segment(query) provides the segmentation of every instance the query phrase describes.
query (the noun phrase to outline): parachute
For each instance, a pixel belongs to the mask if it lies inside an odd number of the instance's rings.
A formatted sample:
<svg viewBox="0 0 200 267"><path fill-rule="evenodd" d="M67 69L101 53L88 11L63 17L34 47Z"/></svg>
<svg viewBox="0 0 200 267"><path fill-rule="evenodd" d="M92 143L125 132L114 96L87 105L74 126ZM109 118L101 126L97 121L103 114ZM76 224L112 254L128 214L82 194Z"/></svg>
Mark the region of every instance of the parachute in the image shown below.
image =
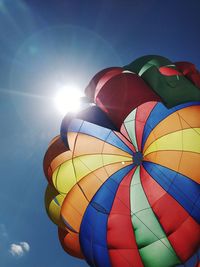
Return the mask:
<svg viewBox="0 0 200 267"><path fill-rule="evenodd" d="M176 266L195 267L200 266L200 150L200 74L192 63L184 62L172 63L169 59L159 56L144 56L123 67L116 67L105 69L96 74L89 84L85 91L85 95L94 105L87 108L74 115L66 115L62 122L60 135L54 138L48 148L44 158L44 171L48 181L45 197L45 204L47 212L52 221L58 226L58 235L63 249L72 256L85 259L90 266L101 267L165 267Z"/></svg>

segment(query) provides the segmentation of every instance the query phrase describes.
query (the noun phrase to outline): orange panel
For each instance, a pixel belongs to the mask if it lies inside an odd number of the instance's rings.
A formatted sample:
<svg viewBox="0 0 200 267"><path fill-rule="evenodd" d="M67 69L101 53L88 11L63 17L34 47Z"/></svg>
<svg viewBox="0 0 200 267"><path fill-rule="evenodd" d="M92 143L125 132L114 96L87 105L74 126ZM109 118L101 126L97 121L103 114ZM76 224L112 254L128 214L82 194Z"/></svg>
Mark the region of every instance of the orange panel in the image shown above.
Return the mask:
<svg viewBox="0 0 200 267"><path fill-rule="evenodd" d="M197 106L191 106L177 111L177 112L182 120L183 121L187 122L186 123L184 127L185 128L190 128L188 127L197 128L200 126L200 118L199 120L200 114L200 107L199 105Z"/></svg>
<svg viewBox="0 0 200 267"><path fill-rule="evenodd" d="M71 255L79 258L84 259L84 257L80 247L79 239L79 235L78 234L66 231L60 228L58 228L58 231L59 239L64 250Z"/></svg>
<svg viewBox="0 0 200 267"><path fill-rule="evenodd" d="M107 143L104 141L99 139L85 134L79 133L76 138L76 142L75 139L75 135L74 133L70 133L70 137L73 141L74 142L75 140L74 153L74 157L87 154L102 154L100 153L114 154L126 156L130 156L128 153L112 145ZM71 140L70 142L70 147L71 145Z"/></svg>
<svg viewBox="0 0 200 267"><path fill-rule="evenodd" d="M183 129L192 128L196 128L200 127L200 118L199 120L200 114L200 106L191 106L186 108L185 108L178 111L172 114L165 119L161 122L153 129L148 138L145 144L143 151L145 151L152 142L161 137L172 132L174 132Z"/></svg>
<svg viewBox="0 0 200 267"><path fill-rule="evenodd" d="M76 141L76 140L78 133L76 132L68 132L67 134L67 138L70 150L73 152Z"/></svg>
<svg viewBox="0 0 200 267"><path fill-rule="evenodd" d="M200 184L200 167L199 169L200 163L200 154L196 153L188 152L183 152L183 153L180 166L180 170L179 172L192 179L198 183Z"/></svg>
<svg viewBox="0 0 200 267"><path fill-rule="evenodd" d="M156 151L158 152L148 154L145 158L144 160L153 162L154 163L159 164L166 167L178 172L184 175L198 183L200 183L200 167L199 169L200 161L200 154L196 153L189 152L183 151Z"/></svg>
<svg viewBox="0 0 200 267"><path fill-rule="evenodd" d="M79 232L82 219L83 216L88 205L88 204L101 186L108 178L111 175L123 167L125 166L120 163L115 163L117 164L112 164L107 166L107 167L109 171L109 176L108 174L103 167L91 173L83 178L79 183L80 187L76 184L72 189L67 195L62 205L61 212L62 217L66 220L75 231Z"/></svg>
<svg viewBox="0 0 200 267"><path fill-rule="evenodd" d="M91 136L84 134L79 133L77 137L75 146L74 151L74 155L75 157L80 155L89 154L98 154L102 153L103 148L104 144L104 141L101 140Z"/></svg>
<svg viewBox="0 0 200 267"><path fill-rule="evenodd" d="M68 150L68 149L63 142L60 137L59 135L52 140L44 157L43 166L46 177L49 178L48 174L48 170L51 163L53 159L59 155L59 154L64 152Z"/></svg>
<svg viewBox="0 0 200 267"><path fill-rule="evenodd" d="M103 149L103 154L118 155L124 156L132 158L132 157L133 156L128 153L118 148L107 143L105 143Z"/></svg>
<svg viewBox="0 0 200 267"><path fill-rule="evenodd" d="M80 228L80 226L84 212L88 205L88 202L78 184L76 184L70 191L65 198L65 199L63 202L61 209L61 215L64 220L77 232L79 232Z"/></svg>

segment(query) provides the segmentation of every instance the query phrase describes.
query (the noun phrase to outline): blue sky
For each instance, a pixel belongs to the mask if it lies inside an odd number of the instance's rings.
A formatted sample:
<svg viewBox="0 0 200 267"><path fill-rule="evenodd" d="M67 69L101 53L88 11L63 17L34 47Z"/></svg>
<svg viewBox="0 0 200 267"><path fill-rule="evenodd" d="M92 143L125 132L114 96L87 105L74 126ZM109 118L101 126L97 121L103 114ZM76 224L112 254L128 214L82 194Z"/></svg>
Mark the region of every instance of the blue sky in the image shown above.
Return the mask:
<svg viewBox="0 0 200 267"><path fill-rule="evenodd" d="M58 134L62 117L55 108L52 99L59 87L75 80L82 89L86 87L89 81L96 72L106 67L113 66L122 66L145 54L157 54L165 56L174 61L191 61L200 69L200 15L200 1L170 0L166 1L158 0L106 0L102 1L88 0L44 0L0 0L0 156L0 165L1 169L0 188L0 266L5 267L53 267L57 266L84 267L88 264L71 257L62 250L58 240L56 226L51 223L46 214L43 201L47 183L44 177L42 166L43 157L49 141Z"/></svg>

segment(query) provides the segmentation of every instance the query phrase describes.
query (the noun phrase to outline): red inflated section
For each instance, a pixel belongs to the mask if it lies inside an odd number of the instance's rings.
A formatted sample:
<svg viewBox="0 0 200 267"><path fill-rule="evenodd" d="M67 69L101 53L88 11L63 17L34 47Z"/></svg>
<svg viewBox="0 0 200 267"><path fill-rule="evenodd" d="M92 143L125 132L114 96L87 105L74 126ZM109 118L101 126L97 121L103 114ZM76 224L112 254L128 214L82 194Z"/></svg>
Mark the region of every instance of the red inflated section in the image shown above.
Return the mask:
<svg viewBox="0 0 200 267"><path fill-rule="evenodd" d="M141 169L141 182L149 202L154 212L166 234L168 239L181 261L184 262L190 258L198 248L199 245L200 227L193 218L189 216L189 215L180 204L165 191L146 171L142 166Z"/></svg>
<svg viewBox="0 0 200 267"><path fill-rule="evenodd" d="M98 84L98 88L102 85L108 80L112 77L122 72L123 70L123 68L119 67L110 67L112 68L107 68L97 73L92 79L87 87L86 86L85 92L86 96L92 101L94 101L94 97L96 92L97 86Z"/></svg>
<svg viewBox="0 0 200 267"><path fill-rule="evenodd" d="M157 103L158 102L148 102L138 107L136 112L135 123L136 141L137 139L138 150L141 151L142 149L141 147L142 143L142 139L144 128L144 127L149 116L151 112Z"/></svg>
<svg viewBox="0 0 200 267"><path fill-rule="evenodd" d="M159 68L160 73L166 76L167 76L182 75L183 75L183 74L175 69L168 67L164 66Z"/></svg>
<svg viewBox="0 0 200 267"><path fill-rule="evenodd" d="M196 69L195 65L189 62L176 62L175 64L178 70L182 72L185 77L186 77L193 82L196 86L200 88L200 72Z"/></svg>
<svg viewBox="0 0 200 267"><path fill-rule="evenodd" d="M118 267L142 267L143 265L138 250L135 238L132 224L131 220L130 201L130 185L132 177L134 173L135 169L133 169L121 182L116 195L114 201L110 214L108 218L107 231L107 241L109 252L110 259L113 266Z"/></svg>
<svg viewBox="0 0 200 267"><path fill-rule="evenodd" d="M160 101L160 97L152 91L148 85L144 82L142 78L141 78L135 74L131 73L122 73L115 76L105 83L97 95L95 101L100 108L105 112L115 125L119 128L121 127L122 123L127 116L133 109L146 102L151 101Z"/></svg>

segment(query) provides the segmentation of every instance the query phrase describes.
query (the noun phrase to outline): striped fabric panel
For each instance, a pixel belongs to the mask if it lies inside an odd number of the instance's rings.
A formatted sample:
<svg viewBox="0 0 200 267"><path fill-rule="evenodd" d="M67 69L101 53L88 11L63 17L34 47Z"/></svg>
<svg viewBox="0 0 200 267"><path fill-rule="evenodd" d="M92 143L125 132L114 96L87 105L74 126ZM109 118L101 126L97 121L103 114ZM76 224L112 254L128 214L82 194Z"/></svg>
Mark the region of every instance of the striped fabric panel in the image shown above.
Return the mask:
<svg viewBox="0 0 200 267"><path fill-rule="evenodd" d="M153 211L148 201L141 183L140 170L140 165L136 170L133 176L131 184L131 209L132 223L135 234L136 241L144 266L149 267L165 267L172 266L176 264L181 263L170 243L167 237Z"/></svg>

